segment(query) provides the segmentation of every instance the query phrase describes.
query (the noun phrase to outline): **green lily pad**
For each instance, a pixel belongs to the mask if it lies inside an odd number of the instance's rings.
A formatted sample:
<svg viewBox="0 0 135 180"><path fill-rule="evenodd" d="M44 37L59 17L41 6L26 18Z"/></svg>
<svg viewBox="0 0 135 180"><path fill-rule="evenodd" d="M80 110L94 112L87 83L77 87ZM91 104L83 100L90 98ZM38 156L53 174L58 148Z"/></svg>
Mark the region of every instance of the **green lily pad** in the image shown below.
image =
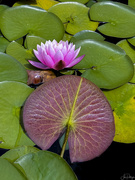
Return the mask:
<svg viewBox="0 0 135 180"><path fill-rule="evenodd" d="M25 84L18 82L9 81L5 81L0 83L0 148L10 149L18 146L25 145L29 145L31 146L35 144L26 136L26 135L23 131L23 130L20 124L21 118L21 107L22 107L24 102L28 96L32 93L33 89L29 87Z"/></svg>
<svg viewBox="0 0 135 180"><path fill-rule="evenodd" d="M68 2L66 1L71 2L76 2L84 4L85 4L90 0L60 0L60 2Z"/></svg>
<svg viewBox="0 0 135 180"><path fill-rule="evenodd" d="M121 47L123 50L124 48L124 50L129 57L130 57L134 64L135 62L135 48L132 47L127 41L128 40L122 40L117 43L117 45Z"/></svg>
<svg viewBox="0 0 135 180"><path fill-rule="evenodd" d="M5 159L0 158L0 179L3 180L26 180L25 176L13 165L7 160Z"/></svg>
<svg viewBox="0 0 135 180"><path fill-rule="evenodd" d="M29 180L77 180L77 178L73 171L70 167L65 160L58 155L54 153L47 151L40 151L36 153L30 153L18 159L15 163L16 167L18 167L26 177Z"/></svg>
<svg viewBox="0 0 135 180"><path fill-rule="evenodd" d="M18 61L11 56L8 55L4 53L0 53L0 82L3 81L16 81L20 82L27 83L27 79L28 79L26 70L25 69Z"/></svg>
<svg viewBox="0 0 135 180"><path fill-rule="evenodd" d="M134 74L132 78L129 82L131 83L135 83L135 64L133 64L134 68Z"/></svg>
<svg viewBox="0 0 135 180"><path fill-rule="evenodd" d="M45 43L46 41L44 38L36 36L27 35L26 38L24 46L25 44L25 48L30 49L37 49L37 44L40 44L41 46L41 42Z"/></svg>
<svg viewBox="0 0 135 180"><path fill-rule="evenodd" d="M33 51L31 48L30 50L26 49L21 45L18 43L14 41L12 42L7 46L6 53L11 56L18 60L24 67L24 68L32 70L30 69L34 70L32 69L38 69L36 68L29 63L28 60L32 59L33 61L35 60L36 62L37 58L34 56Z"/></svg>
<svg viewBox="0 0 135 180"><path fill-rule="evenodd" d="M71 38L70 42L76 43L76 42L80 40L91 39L99 40L103 41L105 38L103 36L96 32L88 30L84 30L82 31L81 31L77 33Z"/></svg>
<svg viewBox="0 0 135 180"><path fill-rule="evenodd" d="M125 4L116 2L111 2L101 2L93 4L90 10L90 16L91 20L98 21L107 22L97 28L102 33L108 36L110 36L122 38L132 37L135 36L135 9Z"/></svg>
<svg viewBox="0 0 135 180"><path fill-rule="evenodd" d="M63 3L59 3L51 7L48 11L53 13L57 15L61 20L63 23L65 27L66 32L67 32L73 35L74 34L78 33L79 31L86 30L91 30L95 31L98 26L98 22L96 22L90 21L89 17L88 16L88 12L89 8L82 4L77 2L65 2Z"/></svg>
<svg viewBox="0 0 135 180"><path fill-rule="evenodd" d="M64 34L64 29L63 25L61 21L57 16L42 9L37 7L22 5L23 6L18 6L9 8L3 12L2 18L1 21L1 30L4 36L10 41L12 41L24 36L27 34L37 36L39 36L45 39L50 40L56 39L57 41L61 40Z"/></svg>
<svg viewBox="0 0 135 180"><path fill-rule="evenodd" d="M0 30L1 28L1 18L4 11L9 8L7 5L0 5Z"/></svg>
<svg viewBox="0 0 135 180"><path fill-rule="evenodd" d="M101 90L94 84L86 79L79 76L69 75L64 75L51 80L42 85L35 90L29 97L26 102L24 106L23 117L23 121L25 129L28 135L38 146L44 150L48 149L62 134L66 132L64 143L62 149L61 156L63 156L64 150L67 140L69 145L69 150L71 162L78 162L87 161L96 157L103 153L108 147L111 143L113 139L114 135L114 124L112 111L110 106L107 100Z"/></svg>
<svg viewBox="0 0 135 180"><path fill-rule="evenodd" d="M116 131L115 134L114 141L124 143L134 143L135 141L135 102L135 85L133 84L126 84L116 89L109 91L104 91L104 93L109 101L112 107L114 115L115 121L115 127Z"/></svg>
<svg viewBox="0 0 135 180"><path fill-rule="evenodd" d="M133 0L128 0L128 5L134 8L135 8L135 1Z"/></svg>
<svg viewBox="0 0 135 180"><path fill-rule="evenodd" d="M3 53L5 52L7 47L10 42L2 36L0 36L0 52L4 52Z"/></svg>
<svg viewBox="0 0 135 180"><path fill-rule="evenodd" d="M16 160L25 155L29 153L35 152L34 153L39 151L40 150L36 148L31 146L22 146L20 147L14 148L8 151L1 156L1 158L8 160L10 163L14 163Z"/></svg>
<svg viewBox="0 0 135 180"><path fill-rule="evenodd" d="M128 39L128 42L134 46L135 46L135 37Z"/></svg>
<svg viewBox="0 0 135 180"><path fill-rule="evenodd" d="M85 70L82 75L82 76L96 84L98 87L108 89L112 89L122 85L129 81L133 76L134 72L133 62L131 60L126 54L124 50L123 50L119 47L111 43L103 41L89 40L83 40L85 41L80 41L76 42L76 48L80 47L81 45L81 49L79 55L79 56L85 54L85 57L78 64L73 67L73 69L80 69Z"/></svg>
<svg viewBox="0 0 135 180"><path fill-rule="evenodd" d="M94 0L89 0L88 3L85 4L86 6L90 8L94 3L95 5L96 1Z"/></svg>

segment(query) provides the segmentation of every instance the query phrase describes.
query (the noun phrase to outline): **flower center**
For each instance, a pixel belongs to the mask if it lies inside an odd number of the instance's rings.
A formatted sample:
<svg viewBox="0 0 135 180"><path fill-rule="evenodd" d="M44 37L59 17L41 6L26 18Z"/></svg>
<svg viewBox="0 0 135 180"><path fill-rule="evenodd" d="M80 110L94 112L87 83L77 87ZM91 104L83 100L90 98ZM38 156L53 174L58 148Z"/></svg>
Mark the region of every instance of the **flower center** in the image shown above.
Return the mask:
<svg viewBox="0 0 135 180"><path fill-rule="evenodd" d="M58 71L59 70L60 70L64 69L66 65L64 61L62 60L59 61L55 64L54 69Z"/></svg>

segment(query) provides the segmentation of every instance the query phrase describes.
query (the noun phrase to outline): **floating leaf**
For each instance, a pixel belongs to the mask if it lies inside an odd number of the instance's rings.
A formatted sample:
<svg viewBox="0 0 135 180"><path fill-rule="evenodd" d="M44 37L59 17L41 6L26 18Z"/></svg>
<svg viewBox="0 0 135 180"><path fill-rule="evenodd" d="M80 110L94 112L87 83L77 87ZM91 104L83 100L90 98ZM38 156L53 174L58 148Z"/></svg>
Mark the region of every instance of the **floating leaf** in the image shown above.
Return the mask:
<svg viewBox="0 0 135 180"><path fill-rule="evenodd" d="M2 18L1 21L1 30L4 36L10 41L16 40L17 39L27 34L37 36L39 36L45 39L50 40L56 39L57 41L61 40L64 34L64 29L63 25L61 21L57 16L42 9L36 7L24 5L25 6L18 6L9 8L3 12Z"/></svg>
<svg viewBox="0 0 135 180"><path fill-rule="evenodd" d="M23 176L23 174L19 171L18 170L16 167L9 162L8 161L8 160L0 158L0 179L3 180L26 180L25 176Z"/></svg>
<svg viewBox="0 0 135 180"><path fill-rule="evenodd" d="M35 36L27 35L25 41L25 48L30 49L37 49L37 44L40 44L41 46L41 42L45 43L47 41L45 39L38 36Z"/></svg>
<svg viewBox="0 0 135 180"><path fill-rule="evenodd" d="M39 151L40 150L34 147L28 146L22 146L20 147L14 148L8 151L1 156L1 158L5 159L12 163L13 163L18 159L23 156L29 153L35 152L34 153Z"/></svg>
<svg viewBox="0 0 135 180"><path fill-rule="evenodd" d="M134 46L135 46L135 37L128 39L128 42Z"/></svg>
<svg viewBox="0 0 135 180"><path fill-rule="evenodd" d="M128 40L122 40L118 42L117 45L121 47L123 50L124 48L124 50L129 57L130 57L134 64L135 62L135 49L132 47L131 46L127 41Z"/></svg>
<svg viewBox="0 0 135 180"><path fill-rule="evenodd" d="M90 0L60 0L60 2L68 2L66 1L71 2L76 2L84 4L85 4Z"/></svg>
<svg viewBox="0 0 135 180"><path fill-rule="evenodd" d="M10 42L2 36L0 36L0 52L4 52L3 53L5 52L7 47Z"/></svg>
<svg viewBox="0 0 135 180"><path fill-rule="evenodd" d="M54 5L58 3L57 1L53 0L34 0L36 1L28 0L21 0L17 2L13 5L15 6L26 5L37 6L42 8L46 10L47 10Z"/></svg>
<svg viewBox="0 0 135 180"><path fill-rule="evenodd" d="M47 151L40 151L36 153L30 153L18 159L15 163L16 167L18 167L25 175L28 180L77 180L77 178L73 171L70 167L65 160L58 155L54 153Z"/></svg>
<svg viewBox="0 0 135 180"><path fill-rule="evenodd" d="M128 5L134 8L135 8L135 1L133 0L128 0Z"/></svg>
<svg viewBox="0 0 135 180"><path fill-rule="evenodd" d="M19 82L5 81L0 83L0 148L3 148L8 149L16 147L20 145L34 145L34 144L25 134L20 124L20 114L21 108L23 104L26 99L30 94L33 90L33 89L29 87L25 84Z"/></svg>
<svg viewBox="0 0 135 180"><path fill-rule="evenodd" d="M91 82L79 76L69 75L64 75L49 81L37 88L30 96L26 102L24 106L23 117L24 126L26 131L31 139L40 147L45 150L49 148L59 137L66 129L66 137L68 139L70 156L71 162L79 161L86 161L98 156L106 150L111 143L114 135L114 125L112 111L110 106L105 97L100 89ZM69 136L67 137L67 131Z"/></svg>
<svg viewBox="0 0 135 180"><path fill-rule="evenodd" d="M80 3L74 2L63 2L65 3L60 3L55 5L51 7L48 11L53 13L57 15L61 20L65 26L66 32L67 32L73 35L74 34L78 33L79 31L86 30L91 30L95 31L98 26L98 22L96 22L90 21L89 17L88 16L88 12L89 8L84 5Z"/></svg>
<svg viewBox="0 0 135 180"><path fill-rule="evenodd" d="M124 84L127 82L129 82L132 77L133 77L134 71L133 63L130 58L126 55L125 51L123 50L119 47L111 43L103 41L89 40L82 40L84 41L80 41L76 42L76 48L80 47L81 45L81 49L79 55L79 56L85 54L85 56L78 64L73 67L73 69L81 69L85 70L82 75L84 77L88 79L97 85L98 87L108 89L112 89Z"/></svg>
<svg viewBox="0 0 135 180"><path fill-rule="evenodd" d="M24 67L15 59L11 56L8 55L4 53L0 53L0 82L3 81L16 81L20 82L27 83L27 73Z"/></svg>
<svg viewBox="0 0 135 180"><path fill-rule="evenodd" d="M60 3L58 1L52 0L36 0L38 6L46 10L47 10L54 5Z"/></svg>
<svg viewBox="0 0 135 180"><path fill-rule="evenodd" d="M24 68L29 69L38 69L34 67L27 61L30 59L37 61L35 60L37 60L33 53L33 50L30 50L26 49L21 45L14 41L12 42L7 46L6 53L11 56L18 60L24 67Z"/></svg>
<svg viewBox="0 0 135 180"><path fill-rule="evenodd" d="M104 91L104 93L109 101L112 107L114 114L116 131L115 134L114 141L124 143L134 143L135 141L135 107L135 85L133 84L126 84L116 89L109 91Z"/></svg>
<svg viewBox="0 0 135 180"><path fill-rule="evenodd" d="M84 30L82 31L81 31L77 33L71 38L70 42L76 43L76 42L80 40L91 39L100 40L104 40L105 38L103 36L96 32L88 30Z"/></svg>
<svg viewBox="0 0 135 180"><path fill-rule="evenodd" d="M8 6L4 5L0 5L0 30L1 28L1 18L4 11L9 8Z"/></svg>
<svg viewBox="0 0 135 180"><path fill-rule="evenodd" d="M102 33L108 36L118 37L121 38L125 38L135 36L135 9L134 9L127 5L122 3L114 2L98 2L100 3L95 3L95 4L91 6L90 12L90 16L91 20L98 21L106 22L106 23L98 27L98 30Z"/></svg>

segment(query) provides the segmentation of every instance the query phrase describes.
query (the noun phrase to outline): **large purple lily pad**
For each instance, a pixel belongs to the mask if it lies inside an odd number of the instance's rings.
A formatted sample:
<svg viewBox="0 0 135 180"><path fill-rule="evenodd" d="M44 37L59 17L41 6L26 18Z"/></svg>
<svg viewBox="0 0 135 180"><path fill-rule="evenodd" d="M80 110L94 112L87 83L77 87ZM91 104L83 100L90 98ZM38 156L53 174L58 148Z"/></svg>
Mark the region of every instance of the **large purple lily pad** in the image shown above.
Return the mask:
<svg viewBox="0 0 135 180"><path fill-rule="evenodd" d="M39 87L30 95L25 104L23 114L24 126L29 137L40 147L44 150L48 149L69 127L69 133L68 140L70 156L71 162L78 162L90 160L98 156L104 152L108 148L112 141L114 136L114 120L112 111L110 106L106 98L102 92L98 87L88 80L84 78L79 76L69 75L66 75L53 79L44 84Z"/></svg>

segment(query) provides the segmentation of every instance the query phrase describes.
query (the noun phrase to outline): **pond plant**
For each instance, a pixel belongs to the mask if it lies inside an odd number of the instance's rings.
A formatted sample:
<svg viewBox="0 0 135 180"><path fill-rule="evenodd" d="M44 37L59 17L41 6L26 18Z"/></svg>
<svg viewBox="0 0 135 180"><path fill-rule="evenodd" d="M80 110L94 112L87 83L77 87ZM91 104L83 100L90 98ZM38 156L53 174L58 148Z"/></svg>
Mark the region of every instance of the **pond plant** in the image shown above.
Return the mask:
<svg viewBox="0 0 135 180"><path fill-rule="evenodd" d="M10 6L1 3L0 6L0 148L8 150L0 158L0 179L7 180L77 180L78 178L68 163L64 158L65 151L69 151L69 158L71 163L89 161L96 157L100 156L111 145L112 141L123 143L135 143L135 77L134 73L135 65L135 0L128 0L128 3L114 1L98 0L81 0L69 1L63 0L59 1L49 0L28 0L30 1L21 0ZM48 150L57 141L62 150L58 153Z"/></svg>

